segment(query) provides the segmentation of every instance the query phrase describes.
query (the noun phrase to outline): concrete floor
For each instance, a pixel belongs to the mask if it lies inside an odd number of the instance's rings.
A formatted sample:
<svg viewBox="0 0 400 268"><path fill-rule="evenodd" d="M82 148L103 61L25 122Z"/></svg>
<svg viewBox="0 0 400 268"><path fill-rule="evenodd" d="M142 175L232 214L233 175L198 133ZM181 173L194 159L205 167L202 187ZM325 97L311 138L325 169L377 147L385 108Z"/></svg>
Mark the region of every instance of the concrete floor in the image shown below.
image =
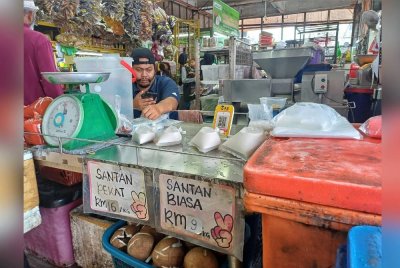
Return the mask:
<svg viewBox="0 0 400 268"><path fill-rule="evenodd" d="M60 266L57 266L48 262L42 258L39 258L41 257L35 255L28 252L25 252L29 265L30 268L57 268ZM70 268L81 268L81 267L75 264L71 266L67 266Z"/></svg>

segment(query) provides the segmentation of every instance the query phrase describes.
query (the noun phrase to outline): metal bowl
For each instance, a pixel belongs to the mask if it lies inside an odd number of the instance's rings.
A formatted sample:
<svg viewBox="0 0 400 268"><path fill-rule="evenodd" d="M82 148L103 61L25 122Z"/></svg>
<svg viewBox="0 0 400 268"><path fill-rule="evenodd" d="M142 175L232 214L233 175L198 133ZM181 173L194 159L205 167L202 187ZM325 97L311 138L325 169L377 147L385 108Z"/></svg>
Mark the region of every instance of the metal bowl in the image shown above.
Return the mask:
<svg viewBox="0 0 400 268"><path fill-rule="evenodd" d="M44 79L53 84L77 84L98 83L103 82L109 79L110 73L102 72L42 72L42 77L43 75Z"/></svg>
<svg viewBox="0 0 400 268"><path fill-rule="evenodd" d="M360 55L362 54L358 55L357 54L356 58L358 62L359 65L362 66L366 64L371 63L374 61L377 56L378 55L367 54L369 55Z"/></svg>

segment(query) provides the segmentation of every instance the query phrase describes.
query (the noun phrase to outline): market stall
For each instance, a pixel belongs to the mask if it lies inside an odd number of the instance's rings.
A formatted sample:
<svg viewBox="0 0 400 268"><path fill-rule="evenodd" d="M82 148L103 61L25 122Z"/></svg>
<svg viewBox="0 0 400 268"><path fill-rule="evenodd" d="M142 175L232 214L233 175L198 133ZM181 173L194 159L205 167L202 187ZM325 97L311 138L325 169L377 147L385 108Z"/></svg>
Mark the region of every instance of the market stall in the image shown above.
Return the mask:
<svg viewBox="0 0 400 268"><path fill-rule="evenodd" d="M107 148L81 155L74 155L67 153L52 152L45 148L38 148L34 150L34 154L40 166L56 166L63 169L73 169L80 168L85 175L83 180L84 198L84 212L97 214L156 227L162 233L172 235L186 241L234 256L242 258L244 235L244 213L242 201L242 169L244 161L225 153L216 151L203 154L187 144L200 129L202 125L182 123L181 127L185 133L181 145L161 148L153 144L140 146L128 139L120 140L116 146L111 140ZM218 229L220 218L225 222L230 221L230 240L226 242L215 233L214 228Z"/></svg>
<svg viewBox="0 0 400 268"><path fill-rule="evenodd" d="M83 267L203 267L254 267L262 262L251 258L262 252L263 267L334 267L339 247L346 242L347 230L356 225L381 225L381 118L376 118L361 128L348 122L363 122L370 117L371 100L361 99L354 87L344 90L347 82L351 82L343 70L323 65L319 47L312 45L252 51L250 43L239 37L239 12L219 0L213 2L215 33L222 32L227 43L213 35L199 43L200 22L188 19L177 19L153 1L106 0L100 1L43 1L37 2L41 9L39 18L60 28L56 44L71 72L42 72L42 78L52 84L64 85L65 93L55 99L44 97L25 107L25 145L32 155L38 175L40 204L33 186L34 201L25 212L36 217L25 237L27 249L59 266L77 264ZM194 41L189 54L195 56L195 111L172 110L180 120L170 119L166 113L153 121L144 117L134 118L132 83L136 83L137 75L132 67L133 59L128 57L134 47L148 46L158 66L168 63L170 74L178 74L176 62L182 25L187 25L193 33ZM352 102L366 103L360 120L346 120L353 112ZM222 64L200 64L200 53L215 54ZM120 55L84 57L78 53L87 51L116 52ZM251 213L262 219L262 233L246 219ZM199 88L211 85L214 94L200 97ZM58 238L47 242L45 233ZM378 127L379 133L370 133L369 128ZM32 177L25 183L35 186ZM375 91L369 87L367 99ZM200 83L200 70L204 79Z"/></svg>

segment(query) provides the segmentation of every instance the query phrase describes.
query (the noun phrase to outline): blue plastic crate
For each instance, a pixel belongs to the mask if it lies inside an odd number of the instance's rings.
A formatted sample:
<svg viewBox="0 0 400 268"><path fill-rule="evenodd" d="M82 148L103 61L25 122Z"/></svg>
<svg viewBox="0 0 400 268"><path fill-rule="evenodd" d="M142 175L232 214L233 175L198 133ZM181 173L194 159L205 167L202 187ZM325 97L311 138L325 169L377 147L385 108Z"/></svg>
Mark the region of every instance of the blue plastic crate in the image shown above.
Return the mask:
<svg viewBox="0 0 400 268"><path fill-rule="evenodd" d="M378 268L382 267L382 232L381 227L371 226L357 226L352 228L351 228L348 234L347 257L347 268Z"/></svg>
<svg viewBox="0 0 400 268"><path fill-rule="evenodd" d="M108 228L103 235L102 240L102 244L104 249L111 254L115 268L154 268L154 266L139 260L118 249L111 245L110 240L115 231L120 228L128 224L124 221L120 220L115 223ZM259 255L261 258L261 248L263 247L253 242L255 241L249 242L250 243L245 243L254 246L249 250L253 251L251 256L247 256L252 259L245 261L248 267L261 267L261 261L256 258ZM261 233L256 230L253 230L253 234L256 236L260 236L259 238L251 238L261 241ZM225 268L229 267L227 259L220 264L220 268ZM257 227L253 224L251 224L254 229ZM259 253L256 248L254 248L259 246Z"/></svg>
<svg viewBox="0 0 400 268"><path fill-rule="evenodd" d="M126 225L126 221L118 221L107 229L103 235L102 240L102 244L105 250L111 254L114 264L114 268L154 268L153 266L134 258L126 253L119 250L110 244L110 240L115 231L125 225Z"/></svg>

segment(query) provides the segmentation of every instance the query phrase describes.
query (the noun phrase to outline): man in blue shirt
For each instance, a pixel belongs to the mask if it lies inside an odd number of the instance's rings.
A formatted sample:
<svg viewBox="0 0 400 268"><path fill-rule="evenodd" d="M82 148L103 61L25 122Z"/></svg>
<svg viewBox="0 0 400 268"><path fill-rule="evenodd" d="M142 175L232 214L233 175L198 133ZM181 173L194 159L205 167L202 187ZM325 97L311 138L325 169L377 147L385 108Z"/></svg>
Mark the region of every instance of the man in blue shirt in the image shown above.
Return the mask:
<svg viewBox="0 0 400 268"><path fill-rule="evenodd" d="M174 81L170 77L156 75L155 66L155 58L149 49L143 48L135 48L131 56L133 59L132 66L136 73L137 77L136 83L133 84L133 98L134 117L138 119L141 115L149 119L154 120L158 118L163 114L176 110L179 102L180 97L178 87ZM170 118L175 116L170 116Z"/></svg>

